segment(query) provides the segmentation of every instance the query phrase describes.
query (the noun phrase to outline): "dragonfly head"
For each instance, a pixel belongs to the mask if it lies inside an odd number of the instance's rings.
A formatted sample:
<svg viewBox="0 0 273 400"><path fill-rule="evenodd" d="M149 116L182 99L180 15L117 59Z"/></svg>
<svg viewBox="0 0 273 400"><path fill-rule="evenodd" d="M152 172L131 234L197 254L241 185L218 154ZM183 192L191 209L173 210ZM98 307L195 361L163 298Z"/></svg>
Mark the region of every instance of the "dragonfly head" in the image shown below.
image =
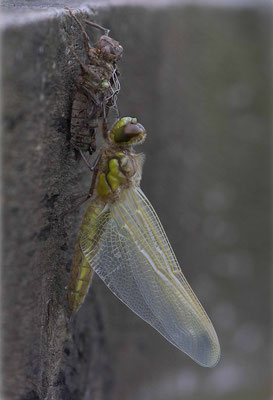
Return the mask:
<svg viewBox="0 0 273 400"><path fill-rule="evenodd" d="M144 127L139 123L138 123L136 118L128 117L123 117L116 123L115 123L110 132L110 138L112 142L118 145L125 146L139 144L145 140L146 136L146 132Z"/></svg>
<svg viewBox="0 0 273 400"><path fill-rule="evenodd" d="M123 50L122 46L117 41L106 35L102 35L104 36L101 36L98 42L97 48L101 53L102 58L106 61L111 63L114 62L118 61L122 58Z"/></svg>

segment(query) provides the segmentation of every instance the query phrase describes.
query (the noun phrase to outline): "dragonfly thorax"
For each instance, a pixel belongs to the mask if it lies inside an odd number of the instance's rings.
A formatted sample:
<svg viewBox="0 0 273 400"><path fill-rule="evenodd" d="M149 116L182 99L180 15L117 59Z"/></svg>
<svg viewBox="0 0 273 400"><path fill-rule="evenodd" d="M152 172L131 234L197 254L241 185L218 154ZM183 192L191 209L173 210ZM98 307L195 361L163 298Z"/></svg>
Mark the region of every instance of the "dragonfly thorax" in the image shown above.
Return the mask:
<svg viewBox="0 0 273 400"><path fill-rule="evenodd" d="M138 186L140 182L143 156L141 154L137 154L124 150L115 152L114 149L106 149L102 155L101 164L99 168L99 172L97 177L96 188L97 195L103 200L116 200L119 196L121 189L130 187L131 186Z"/></svg>

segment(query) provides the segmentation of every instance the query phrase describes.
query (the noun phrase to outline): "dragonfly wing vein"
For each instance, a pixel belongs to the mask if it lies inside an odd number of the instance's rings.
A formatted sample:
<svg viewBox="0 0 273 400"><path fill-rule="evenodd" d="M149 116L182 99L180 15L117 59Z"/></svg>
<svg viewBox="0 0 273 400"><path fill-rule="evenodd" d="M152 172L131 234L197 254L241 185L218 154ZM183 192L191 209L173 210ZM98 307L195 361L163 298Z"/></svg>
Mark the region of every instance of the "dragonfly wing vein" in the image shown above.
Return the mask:
<svg viewBox="0 0 273 400"><path fill-rule="evenodd" d="M217 363L220 353L219 343L213 327L205 312L187 282L181 271L175 256L160 222L155 212L140 188L131 188L122 190L120 199L109 206L109 217L101 229L100 240L95 243L96 251L94 251L94 243L88 243L88 231L84 233L81 242L82 251L92 267L115 295L133 311L156 329L169 341L200 364L206 366L212 366Z"/></svg>

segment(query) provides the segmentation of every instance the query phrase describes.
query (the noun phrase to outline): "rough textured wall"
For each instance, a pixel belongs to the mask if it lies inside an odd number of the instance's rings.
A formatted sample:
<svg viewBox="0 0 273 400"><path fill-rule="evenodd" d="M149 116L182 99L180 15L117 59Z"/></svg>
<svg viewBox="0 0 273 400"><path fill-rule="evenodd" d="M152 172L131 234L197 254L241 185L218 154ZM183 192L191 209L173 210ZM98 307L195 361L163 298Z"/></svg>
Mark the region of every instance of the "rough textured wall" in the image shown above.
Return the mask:
<svg viewBox="0 0 273 400"><path fill-rule="evenodd" d="M73 204L74 197L87 191L90 183L90 173L69 146L69 121L78 66L66 49L70 40L80 42L79 34L72 29L68 18L62 14L18 26L14 24L3 28L3 116L2 151L3 173L2 333L4 386L7 399L25 400L52 399L152 400L235 399L268 399L270 387L269 333L270 249L269 235L270 189L270 62L269 58L270 12L254 8L224 9L176 6L162 9L123 7L101 9L95 19L111 29L112 36L120 41L124 48L119 106L122 115L137 116L148 131L147 142L142 148L146 155L142 188L150 199L161 219L186 276L214 322L222 347L222 360L214 370L203 369L173 347L117 300L96 278L87 300L74 321L68 320L66 292L73 246L83 210L76 210L63 220L58 217Z"/></svg>

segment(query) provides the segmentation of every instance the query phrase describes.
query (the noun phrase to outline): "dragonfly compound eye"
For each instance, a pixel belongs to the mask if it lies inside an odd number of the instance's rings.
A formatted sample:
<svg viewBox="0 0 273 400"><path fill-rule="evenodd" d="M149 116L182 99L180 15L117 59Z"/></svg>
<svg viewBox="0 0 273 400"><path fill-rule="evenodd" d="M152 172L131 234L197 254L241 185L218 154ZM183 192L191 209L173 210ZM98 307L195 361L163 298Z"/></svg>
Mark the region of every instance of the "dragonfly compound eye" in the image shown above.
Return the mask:
<svg viewBox="0 0 273 400"><path fill-rule="evenodd" d="M145 128L139 123L138 123L136 118L128 117L123 117L115 124L110 132L110 137L113 142L120 145L131 145L141 143L145 140L146 134Z"/></svg>

